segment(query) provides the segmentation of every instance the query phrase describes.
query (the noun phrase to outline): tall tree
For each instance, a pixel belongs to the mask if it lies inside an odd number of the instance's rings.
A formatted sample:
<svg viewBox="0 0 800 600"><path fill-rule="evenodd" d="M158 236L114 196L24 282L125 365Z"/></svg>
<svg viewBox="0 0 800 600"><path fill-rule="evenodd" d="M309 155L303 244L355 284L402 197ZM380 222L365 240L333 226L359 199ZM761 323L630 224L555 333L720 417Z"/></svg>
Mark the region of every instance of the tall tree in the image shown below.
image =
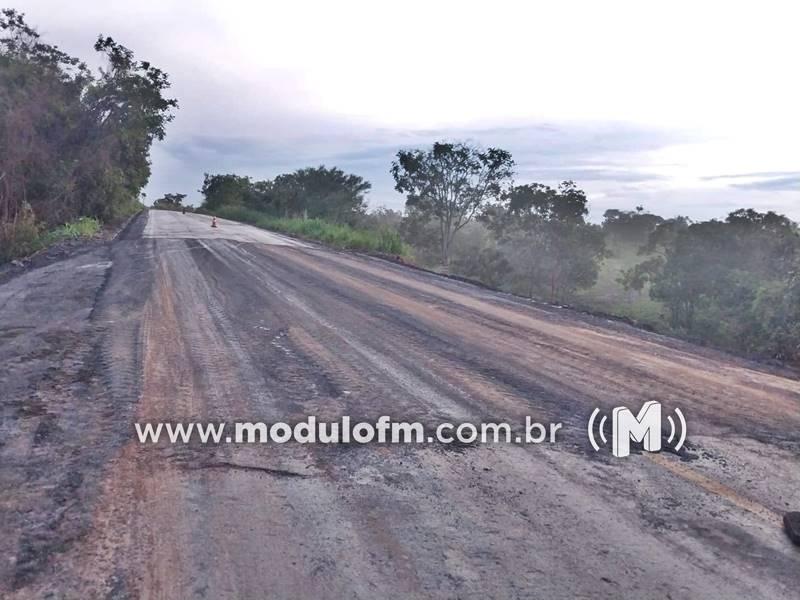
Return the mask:
<svg viewBox="0 0 800 600"><path fill-rule="evenodd" d="M205 173L202 187L200 191L204 198L202 207L212 212L222 206L247 206L248 200L254 189L253 182L249 177L232 174L211 174Z"/></svg>
<svg viewBox="0 0 800 600"><path fill-rule="evenodd" d="M75 215L73 190L75 186L76 170L86 146L81 134L89 124L82 98L93 76L84 64L62 52L56 47L43 42L37 32L25 22L23 15L11 9L4 9L0 18L0 116L0 223L6 239L11 237L21 215L50 225Z"/></svg>
<svg viewBox="0 0 800 600"><path fill-rule="evenodd" d="M785 217L771 212L761 213L751 209L731 212L725 221L712 220L694 223L668 231L669 235L660 235L661 224L650 236L660 238L659 244L663 249L663 258L649 276L651 282L650 295L655 299L663 302L670 312L670 325L677 330L727 345L742 345L741 340L751 340L745 345L767 345L772 333L761 330L764 319L756 316L757 311L768 313L766 299L781 305L780 297L791 297L789 290L793 290L800 251L800 238L795 224Z"/></svg>
<svg viewBox="0 0 800 600"><path fill-rule="evenodd" d="M512 181L514 162L509 152L495 148L483 150L469 144L436 142L430 150L399 151L391 169L397 191L406 194L406 206L438 222L441 259L443 264L449 266L451 245L455 234L473 220L488 203L501 197Z"/></svg>
<svg viewBox="0 0 800 600"><path fill-rule="evenodd" d="M589 287L596 282L600 260L605 256L604 236L600 227L585 222L585 216L588 212L586 195L571 181L564 181L556 189L540 184L516 186L509 191L503 202L488 208L483 218L498 238L501 248L507 256L522 285L519 290L530 296L539 295L553 302L568 298L576 289Z"/></svg>
<svg viewBox="0 0 800 600"><path fill-rule="evenodd" d="M167 124L174 119L173 110L177 108L177 100L164 96L170 85L167 74L147 61L137 61L132 51L113 39L100 35L93 48L106 56L107 64L87 90L85 100L94 125L87 138L93 147L94 158L84 162L83 185L98 183L97 193L84 197L81 212L109 218L113 211L109 210L109 204L115 201L122 203L131 198L136 198L147 183L151 174L149 152L154 141L165 139Z"/></svg>
<svg viewBox="0 0 800 600"><path fill-rule="evenodd" d="M351 223L366 212L366 194L371 188L371 184L358 175L344 173L341 169L334 167L328 169L324 166L304 168L289 174L280 175L272 182L271 191L275 208L286 216L309 218L320 218L335 222Z"/></svg>
<svg viewBox="0 0 800 600"><path fill-rule="evenodd" d="M184 209L183 202L186 198L186 194L176 193L166 193L164 196L158 199L153 202L153 208L157 209L176 210Z"/></svg>
<svg viewBox="0 0 800 600"><path fill-rule="evenodd" d="M662 217L644 211L643 207L637 207L636 211L627 211L615 209L609 209L605 211L602 225L605 232L615 241L619 243L642 245L646 243L649 235L658 225L664 221Z"/></svg>
<svg viewBox="0 0 800 600"><path fill-rule="evenodd" d="M51 226L79 216L90 216L113 220L136 209L138 198L150 175L149 151L154 140L162 139L178 102L165 96L169 83L167 75L147 62L136 60L132 52L109 37L99 37L94 48L105 56L108 64L95 74L86 65L44 41L34 28L26 23L23 14L5 8L0 14L0 187L0 243L14 242L20 216L38 226Z"/></svg>

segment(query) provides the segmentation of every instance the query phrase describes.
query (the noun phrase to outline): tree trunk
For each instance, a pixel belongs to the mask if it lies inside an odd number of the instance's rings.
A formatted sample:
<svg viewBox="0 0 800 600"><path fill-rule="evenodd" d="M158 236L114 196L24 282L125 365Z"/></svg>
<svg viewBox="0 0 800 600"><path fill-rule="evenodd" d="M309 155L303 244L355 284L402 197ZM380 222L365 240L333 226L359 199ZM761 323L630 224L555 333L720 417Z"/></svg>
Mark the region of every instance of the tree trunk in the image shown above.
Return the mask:
<svg viewBox="0 0 800 600"><path fill-rule="evenodd" d="M450 235L449 228L446 224L443 218L440 218L440 236L441 256L442 264L446 272L449 272L450 260Z"/></svg>

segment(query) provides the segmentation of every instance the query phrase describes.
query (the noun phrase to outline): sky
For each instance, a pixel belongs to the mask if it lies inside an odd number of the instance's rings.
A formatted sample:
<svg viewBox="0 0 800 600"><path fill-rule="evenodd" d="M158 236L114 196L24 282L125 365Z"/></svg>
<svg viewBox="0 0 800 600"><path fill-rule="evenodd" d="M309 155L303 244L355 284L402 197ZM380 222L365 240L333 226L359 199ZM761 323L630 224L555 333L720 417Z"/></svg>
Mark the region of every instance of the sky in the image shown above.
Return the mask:
<svg viewBox="0 0 800 600"><path fill-rule="evenodd" d="M146 191L149 202L167 192L185 193L197 205L204 173L234 173L264 179L305 166L336 166L372 181L369 205L402 209L405 198L394 190L389 168L398 149L423 148L440 139L508 149L516 159L516 183L555 183L570 178L587 192L594 221L608 208L631 209L640 205L663 216L686 215L695 219L721 217L742 206L777 211L800 220L800 79L798 75L800 2L598 2L418 1L252 2L75 0L64 4L34 0L14 3L48 41L94 65L100 65L91 46L99 33L111 36L169 74L180 107L164 141L152 148L153 173Z"/></svg>

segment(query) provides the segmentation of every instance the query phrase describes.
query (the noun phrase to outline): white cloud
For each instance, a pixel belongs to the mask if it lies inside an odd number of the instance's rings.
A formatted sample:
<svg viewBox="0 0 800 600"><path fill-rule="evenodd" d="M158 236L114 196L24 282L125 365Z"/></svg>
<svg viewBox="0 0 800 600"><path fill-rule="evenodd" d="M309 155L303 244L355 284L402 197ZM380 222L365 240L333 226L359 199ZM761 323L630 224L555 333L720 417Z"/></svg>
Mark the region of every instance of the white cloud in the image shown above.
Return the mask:
<svg viewBox="0 0 800 600"><path fill-rule="evenodd" d="M77 0L68 4L34 1L17 4L50 40L83 57L92 58L91 44L98 32L109 34L170 73L181 108L164 145L154 153L154 176L149 189L151 198L194 178L198 188L204 170L238 169L270 173L287 165L327 162L352 152L431 141L437 137L472 137L487 145L508 143L523 175L573 171L587 176L585 186L597 203L614 200L630 207L654 196L665 213L724 211L747 199L800 217L800 193L731 188L731 182L709 176L768 171L800 171L800 78L795 76L800 37L796 35L800 6L793 2L528 2L410 1L394 3L341 0L337 2L88 2ZM381 171L382 153L359 163L375 181L375 202L401 205L385 174L392 153L387 150ZM578 145L592 146L587 131L602 141L618 132L622 123L631 134L630 148L597 148L590 157ZM214 138L221 149L225 140L239 140L248 157L228 146L228 155L184 147ZM603 177L592 181L584 168L593 161ZM641 173L658 176L647 182L631 184ZM539 129L544 122L556 125L552 136ZM520 137L501 131L518 127ZM695 192L698 202L686 201Z"/></svg>

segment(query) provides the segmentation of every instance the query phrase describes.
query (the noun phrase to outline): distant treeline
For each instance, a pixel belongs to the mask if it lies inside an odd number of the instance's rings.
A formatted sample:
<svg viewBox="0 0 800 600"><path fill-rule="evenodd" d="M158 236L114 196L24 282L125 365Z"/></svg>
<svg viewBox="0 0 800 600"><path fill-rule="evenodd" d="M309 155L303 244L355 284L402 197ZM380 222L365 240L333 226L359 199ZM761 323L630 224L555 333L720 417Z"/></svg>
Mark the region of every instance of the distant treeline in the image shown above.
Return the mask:
<svg viewBox="0 0 800 600"><path fill-rule="evenodd" d="M748 353L800 363L800 239L797 223L773 212L762 213L751 209L740 209L729 214L726 219L693 222L686 218L652 219L653 226L645 228L646 241L637 251L642 260L621 272L618 281L628 290L647 291L652 299L659 301L667 308L669 329L697 340ZM612 232L620 221L607 213L606 225ZM640 214L639 218L652 218L652 215Z"/></svg>
<svg viewBox="0 0 800 600"><path fill-rule="evenodd" d="M44 230L80 217L93 217L109 222L138 210L138 198L150 175L149 151L153 140L164 138L166 125L172 118L171 112L177 105L176 100L163 97L169 83L166 73L146 62L135 60L132 52L109 37L99 36L94 45L95 50L105 55L108 65L95 74L84 63L42 40L39 34L15 10L5 9L0 14L0 260L25 251Z"/></svg>
<svg viewBox="0 0 800 600"><path fill-rule="evenodd" d="M665 218L643 210L607 210L601 224L587 223L588 205L585 193L569 180L553 187L537 183L514 185L514 161L508 152L495 148L483 149L466 144L436 143L431 148L399 152L391 168L397 190L407 196L405 213L384 209L367 212L364 194L371 188L369 182L335 168L306 168L262 182L235 175L205 175L201 211L247 210L251 222L261 213L287 229L287 219L316 219L313 227L297 226L297 230L319 229L319 220L361 229L398 232L417 263L481 281L491 287L551 302L568 303L631 318L660 331L750 355L800 363L800 238L797 224L776 213L743 209L730 213L725 219L694 222L686 217Z"/></svg>
<svg viewBox="0 0 800 600"><path fill-rule="evenodd" d="M257 211L276 217L284 218L323 219L338 223L355 224L367 211L365 195L372 185L359 176L344 173L341 169L320 167L314 168L304 168L291 173L279 175L272 180L255 181L250 178L231 174L221 175L205 175L201 191L203 195L202 209L212 212L223 206L238 206Z"/></svg>
<svg viewBox="0 0 800 600"><path fill-rule="evenodd" d="M635 319L660 331L750 355L800 363L800 238L797 224L780 214L743 209L732 212L723 220L693 221L685 217L666 219L640 209L636 211L608 210L601 225L586 225L541 221L532 226L525 225L513 236L499 235L492 218L480 221L467 229L454 252L452 263L454 271L501 289L549 301L565 302ZM562 281L564 285L553 294L552 281ZM650 315L641 308L650 306Z"/></svg>
<svg viewBox="0 0 800 600"><path fill-rule="evenodd" d="M205 174L201 210L239 216L298 235L313 236L346 248L364 248L384 253L408 254L423 265L476 279L499 289L552 302L575 304L634 319L661 331L749 354L800 363L800 241L797 224L781 215L741 208L721 220L694 222L685 217L663 218L643 210L608 210L601 225L587 222L587 195L572 181L553 187L537 183L514 184L514 160L507 150L440 141L430 148L399 151L390 169L397 190L406 197L404 213L389 210L367 211L365 196L371 186L364 178L325 166L306 168L263 181L232 174ZM47 42L13 9L0 12L0 262L40 247L47 241L96 228L96 220L114 221L138 209L138 200L150 174L150 149L154 140L161 140L178 102L165 96L170 84L166 74L108 37L100 36L93 46L108 62L98 73ZM185 194L168 194L154 202L156 208L183 210Z"/></svg>

